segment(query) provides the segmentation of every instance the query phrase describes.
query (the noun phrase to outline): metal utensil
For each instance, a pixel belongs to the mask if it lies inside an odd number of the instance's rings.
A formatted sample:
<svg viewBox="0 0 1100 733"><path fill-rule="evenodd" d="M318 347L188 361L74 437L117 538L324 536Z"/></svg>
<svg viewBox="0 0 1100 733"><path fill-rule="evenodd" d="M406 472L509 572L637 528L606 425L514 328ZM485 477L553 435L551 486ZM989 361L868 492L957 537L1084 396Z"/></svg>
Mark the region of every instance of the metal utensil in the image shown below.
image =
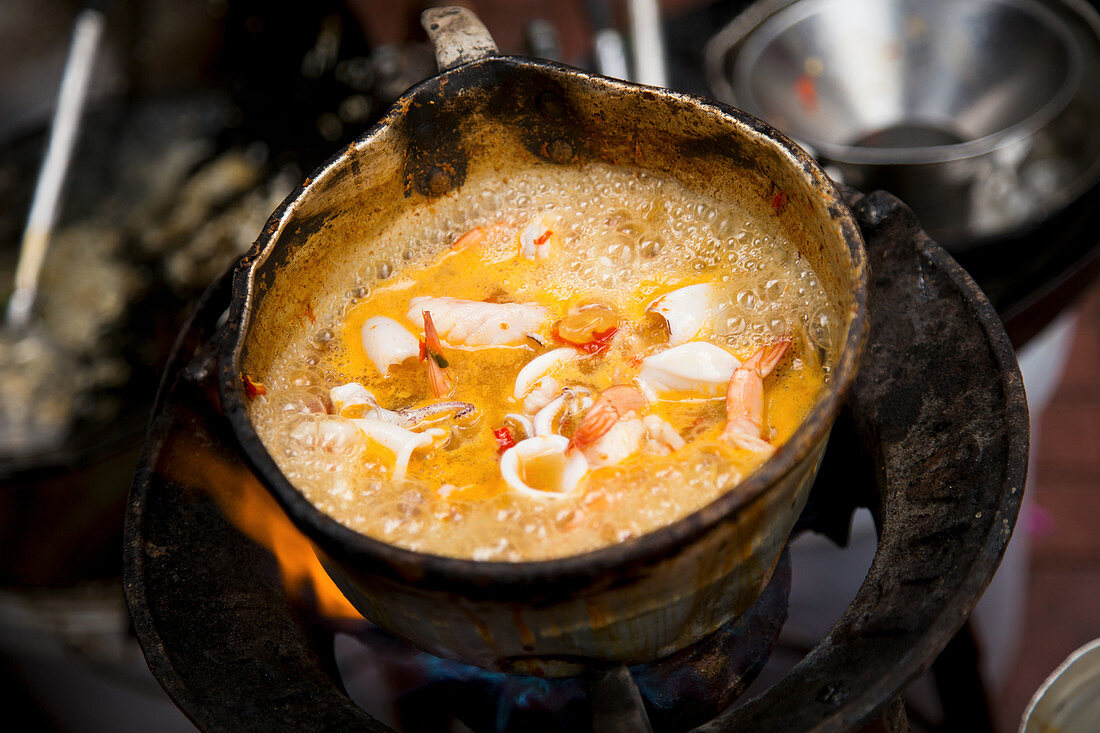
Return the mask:
<svg viewBox="0 0 1100 733"><path fill-rule="evenodd" d="M80 12L75 21L69 53L65 65L45 158L39 173L31 208L23 234L15 277L15 286L7 306L6 320L9 327L22 330L30 322L51 232L56 221L63 185L70 165L96 54L106 23L104 13L90 8Z"/></svg>
<svg viewBox="0 0 1100 733"><path fill-rule="evenodd" d="M667 87L668 82L659 6L657 0L629 0L627 5L631 32L633 67L632 81L650 86Z"/></svg>
<svg viewBox="0 0 1100 733"><path fill-rule="evenodd" d="M629 33L625 35L613 25L611 9L605 0L590 0L586 4L590 22L594 30L595 70L602 75L657 87L668 87L666 56L659 7L657 0L628 0L627 7Z"/></svg>
<svg viewBox="0 0 1100 733"><path fill-rule="evenodd" d="M866 190L885 187L905 200L917 213L928 233L952 249L963 249L1037 222L1080 194L1100 173L1100 146L1094 133L1098 93L1098 44L1092 11L1065 0L762 0L751 7L709 41L706 52L707 79L717 97L769 121L808 148L844 183Z"/></svg>
<svg viewBox="0 0 1100 733"><path fill-rule="evenodd" d="M40 278L79 128L95 57L105 26L105 16L101 10L85 9L76 18L46 153L38 178L31 208L23 234L12 294L7 306L5 328L0 329L0 455L15 455L55 449L63 442L69 431L81 386L75 375L75 356L60 346L33 316Z"/></svg>
<svg viewBox="0 0 1100 733"><path fill-rule="evenodd" d="M594 38L595 70L605 76L621 79L628 79L630 73L625 40L622 33L613 25L610 8L606 0L588 0L585 5L590 24L594 30Z"/></svg>

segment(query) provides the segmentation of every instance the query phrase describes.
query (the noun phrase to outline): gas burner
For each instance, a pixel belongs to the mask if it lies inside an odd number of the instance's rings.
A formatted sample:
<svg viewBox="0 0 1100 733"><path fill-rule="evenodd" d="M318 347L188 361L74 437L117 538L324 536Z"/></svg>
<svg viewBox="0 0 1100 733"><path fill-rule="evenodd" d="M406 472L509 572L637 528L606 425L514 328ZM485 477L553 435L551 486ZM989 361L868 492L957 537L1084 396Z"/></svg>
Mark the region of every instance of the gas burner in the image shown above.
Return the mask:
<svg viewBox="0 0 1100 733"><path fill-rule="evenodd" d="M847 730L901 710L894 698L931 663L964 622L999 563L1019 510L1026 468L1028 426L1023 387L1011 346L994 309L967 273L921 231L912 213L888 193L847 195L867 243L872 277L868 350L844 414L835 427L812 496L799 524L844 543L854 507L869 507L879 530L878 551L859 593L825 638L780 680L756 696L733 704L702 725L701 730ZM202 729L233 729L245 724L262 730L385 729L345 693L332 649L336 630L379 638L360 621L338 624L317 614L317 605L288 590L274 556L235 527L222 510L227 494L268 496L241 456L218 403L215 374L219 318L228 303L228 277L210 288L182 335L164 380L130 498L126 526L124 583L134 624L151 670L178 705ZM744 670L735 665L710 680L722 688L685 702L686 715L644 704L648 675L664 684L685 670L706 669L707 650L696 646L683 659L661 660L644 672L619 666L590 668L576 683L590 697L600 730L633 730L695 724L735 698L764 656L750 653ZM766 648L784 613L769 606L770 588L757 606L761 627L732 643ZM736 635L755 618L750 613L716 635ZM464 699L495 694L485 682L462 692ZM506 678L496 695L514 692L515 678ZM496 725L496 720L470 720L471 725Z"/></svg>
<svg viewBox="0 0 1100 733"><path fill-rule="evenodd" d="M546 678L489 671L416 650L367 622L349 633L360 644L354 651L357 666L370 665L390 683L390 693L400 701L393 712L402 729L418 731L447 730L451 719L459 719L471 729L529 733L584 730L645 729L648 722L655 731L682 730L706 722L731 705L763 668L787 615L791 575L789 552L784 551L766 589L746 612L691 647L654 662L625 668L620 665L592 666L579 677Z"/></svg>

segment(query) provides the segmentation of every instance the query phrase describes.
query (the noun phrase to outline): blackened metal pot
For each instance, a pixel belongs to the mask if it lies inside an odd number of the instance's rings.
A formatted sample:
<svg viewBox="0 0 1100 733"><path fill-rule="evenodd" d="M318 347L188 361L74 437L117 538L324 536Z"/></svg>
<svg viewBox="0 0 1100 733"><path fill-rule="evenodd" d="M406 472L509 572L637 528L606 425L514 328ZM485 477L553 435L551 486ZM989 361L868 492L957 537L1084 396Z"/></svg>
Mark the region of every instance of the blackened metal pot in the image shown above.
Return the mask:
<svg viewBox="0 0 1100 733"><path fill-rule="evenodd" d="M812 158L781 134L742 112L693 97L608 79L549 62L500 56L482 24L466 10L450 8L426 11L423 21L435 45L441 73L410 89L380 123L309 178L278 208L237 270L218 372L223 409L253 469L308 538L338 586L367 618L426 651L492 669L548 675L572 675L591 660L637 663L657 659L695 642L746 609L767 584L786 539L805 502L835 416L854 377L866 330L867 263L861 235L837 191ZM847 322L827 387L808 419L769 461L732 491L685 518L643 536L580 555L537 562L484 562L416 553L358 534L318 510L284 476L254 429L241 374L263 376L286 341L302 305L339 270L347 247L372 247L369 236L378 223L462 187L467 178L529 165L580 165L588 161L608 162L674 176L687 186L771 216L814 268Z"/></svg>

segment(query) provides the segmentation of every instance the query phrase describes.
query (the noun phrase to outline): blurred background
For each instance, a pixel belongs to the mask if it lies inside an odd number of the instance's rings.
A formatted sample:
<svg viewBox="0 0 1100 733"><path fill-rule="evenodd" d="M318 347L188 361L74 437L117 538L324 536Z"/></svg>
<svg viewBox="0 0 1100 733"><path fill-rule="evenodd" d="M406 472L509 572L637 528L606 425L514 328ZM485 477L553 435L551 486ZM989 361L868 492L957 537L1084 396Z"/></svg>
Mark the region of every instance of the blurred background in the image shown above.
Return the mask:
<svg viewBox="0 0 1100 733"><path fill-rule="evenodd" d="M200 293L248 248L273 210L310 171L373 125L406 88L435 72L435 60L417 21L427 2L355 0L278 4L252 0L118 0L93 5L102 20L81 58L87 78L74 93L77 140L61 177L30 317L0 331L0 687L9 711L22 711L33 730L192 730L149 672L131 631L121 588L121 536L127 493L168 351ZM633 2L626 0L486 0L463 3L477 12L504 53L544 57L610 75L707 96L759 115L807 147L837 180L865 191L886 188L914 207L929 233L952 252L987 291L1018 349L1032 412L1032 455L1027 498L1009 551L973 622L992 729L1014 731L1030 697L1068 653L1100 635L1100 536L1090 519L1100 511L1100 309L1097 181L1100 168L1100 30L1093 5L1082 0L759 0ZM78 18L93 6L60 0L0 0L0 298L12 299L32 208ZM849 548L804 536L795 544L791 618L780 641L796 652L819 639L851 599L875 550L870 516L857 515ZM927 679L913 689L910 722L915 729L943 730L945 710Z"/></svg>

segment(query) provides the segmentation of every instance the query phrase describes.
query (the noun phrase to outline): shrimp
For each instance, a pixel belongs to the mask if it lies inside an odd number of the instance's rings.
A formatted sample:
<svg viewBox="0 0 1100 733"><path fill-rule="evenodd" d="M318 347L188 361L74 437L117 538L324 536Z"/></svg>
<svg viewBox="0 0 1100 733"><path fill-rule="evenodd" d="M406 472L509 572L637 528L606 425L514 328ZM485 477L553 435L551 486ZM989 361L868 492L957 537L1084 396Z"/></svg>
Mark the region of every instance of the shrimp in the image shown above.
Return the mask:
<svg viewBox="0 0 1100 733"><path fill-rule="evenodd" d="M424 325L422 314L426 309L432 312L439 333L448 345L469 347L488 346L512 346L524 343L528 337L527 332L539 332L551 313L547 308L533 303L492 303L445 297L422 297L411 298L407 318L422 329Z"/></svg>
<svg viewBox="0 0 1100 733"><path fill-rule="evenodd" d="M641 448L646 438L646 428L643 420L637 417L625 417L618 420L601 436L583 447L581 451L593 468L616 465L627 459Z"/></svg>
<svg viewBox="0 0 1100 733"><path fill-rule="evenodd" d="M666 454L684 447L686 443L680 434L669 422L658 416L653 414L643 417L643 423L648 441L648 448L651 453Z"/></svg>
<svg viewBox="0 0 1100 733"><path fill-rule="evenodd" d="M727 422L719 439L736 447L770 455L776 449L763 436L763 380L779 362L791 344L790 337L783 337L771 344L760 348L735 370L729 382L726 397Z"/></svg>
<svg viewBox="0 0 1100 733"><path fill-rule="evenodd" d="M425 339L420 344L420 361L427 361L429 383L432 393L435 397L450 396L454 394L455 386L447 362L442 353L442 346L431 315L430 311L425 310L422 314L425 335Z"/></svg>
<svg viewBox="0 0 1100 733"><path fill-rule="evenodd" d="M479 226L472 229L457 239L451 246L451 251L459 251L479 244L484 240L488 233L488 228Z"/></svg>
<svg viewBox="0 0 1100 733"><path fill-rule="evenodd" d="M657 415L639 416L646 406L646 401L640 390L622 385L617 385L603 392L600 398L586 414L574 434L573 443L581 449L592 468L616 465L644 448L647 452L664 455L683 447L685 442L673 426Z"/></svg>
<svg viewBox="0 0 1100 733"><path fill-rule="evenodd" d="M469 402L451 401L443 401L416 408L407 408L396 410L389 410L378 405L373 395L361 385L354 382L330 388L330 400L336 415L346 418L367 418L407 428L414 428L429 420L437 420L447 416L459 421L466 420L477 415L477 407Z"/></svg>
<svg viewBox="0 0 1100 733"><path fill-rule="evenodd" d="M647 404L646 396L636 387L618 384L614 385L603 391L592 406L585 413L577 425L570 442L570 448L579 447L582 451L608 432L621 419L632 413L640 414Z"/></svg>
<svg viewBox="0 0 1100 733"><path fill-rule="evenodd" d="M493 239L499 239L507 229L503 222L495 222L495 223L477 226L468 231L456 239L450 247L449 252L453 253L477 247Z"/></svg>

